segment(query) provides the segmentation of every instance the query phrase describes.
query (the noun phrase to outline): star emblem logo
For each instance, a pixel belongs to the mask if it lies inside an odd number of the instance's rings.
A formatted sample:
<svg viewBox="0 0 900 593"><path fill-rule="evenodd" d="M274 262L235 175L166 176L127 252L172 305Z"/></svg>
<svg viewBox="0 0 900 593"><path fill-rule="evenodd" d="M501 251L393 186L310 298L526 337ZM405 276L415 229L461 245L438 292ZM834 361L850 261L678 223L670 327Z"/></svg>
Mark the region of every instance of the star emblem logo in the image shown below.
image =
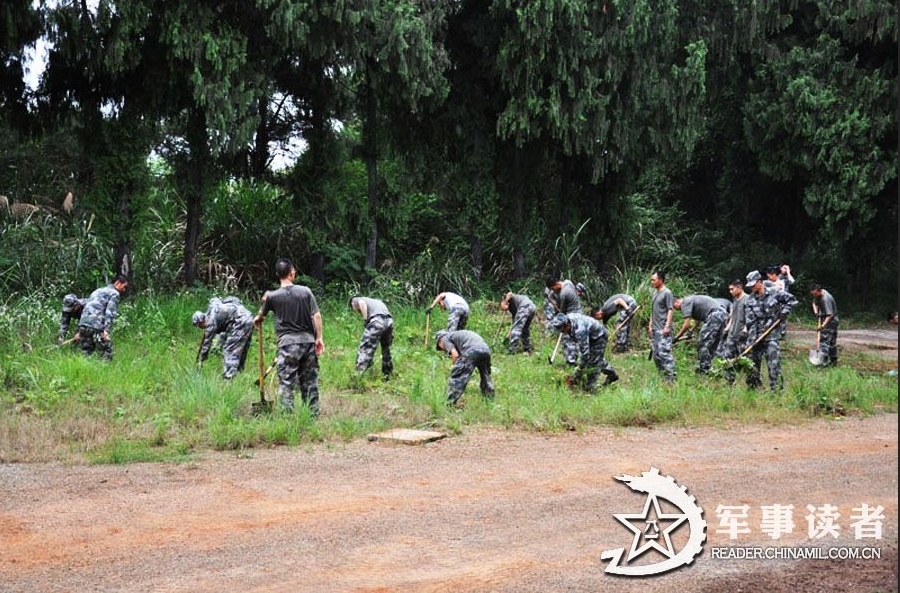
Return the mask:
<svg viewBox="0 0 900 593"><path fill-rule="evenodd" d="M675 552L671 539L671 534L677 530L688 517L683 513L662 513L656 494L648 494L642 512L635 514L613 514L615 518L634 534L632 544L626 562L630 562L640 557L653 548L668 559L675 557Z"/></svg>

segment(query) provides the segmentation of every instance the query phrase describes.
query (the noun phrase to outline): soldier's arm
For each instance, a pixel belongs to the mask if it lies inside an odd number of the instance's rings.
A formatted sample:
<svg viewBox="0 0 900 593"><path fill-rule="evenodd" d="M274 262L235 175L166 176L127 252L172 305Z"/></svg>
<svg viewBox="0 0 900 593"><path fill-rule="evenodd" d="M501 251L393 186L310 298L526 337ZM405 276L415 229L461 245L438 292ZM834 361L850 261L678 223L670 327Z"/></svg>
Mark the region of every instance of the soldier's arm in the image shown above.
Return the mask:
<svg viewBox="0 0 900 593"><path fill-rule="evenodd" d="M316 312L312 318L316 334L315 347L317 356L322 354L325 348L323 336L323 326L321 314L320 312Z"/></svg>

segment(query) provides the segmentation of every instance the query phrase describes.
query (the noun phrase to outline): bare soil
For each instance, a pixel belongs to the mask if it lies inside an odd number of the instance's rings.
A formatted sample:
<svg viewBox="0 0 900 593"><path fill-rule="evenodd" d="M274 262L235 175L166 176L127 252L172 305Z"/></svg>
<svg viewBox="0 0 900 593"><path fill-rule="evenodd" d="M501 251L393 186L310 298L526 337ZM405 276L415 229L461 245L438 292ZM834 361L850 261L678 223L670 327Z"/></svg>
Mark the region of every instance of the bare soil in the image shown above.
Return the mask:
<svg viewBox="0 0 900 593"><path fill-rule="evenodd" d="M898 415L885 412L871 417L811 421L799 426L748 426L603 429L550 435L488 429L467 429L460 435L418 446L359 441L344 444L207 454L192 463L115 466L70 466L55 464L0 464L0 591L645 591L885 592L897 590L898 498ZM703 511L707 526L704 550L692 563L662 575L642 578L614 577L604 571L603 551L631 546L632 535L612 513L639 513L647 499L613 478L624 474L637 475L654 467L686 487ZM877 548L881 559L833 560L727 560L712 557L712 548L725 546ZM836 505L839 536L810 540L807 529L807 505ZM774 540L761 531L762 506L793 504L795 530ZM851 516L863 504L883 507L880 539L856 539ZM717 507L749 505L748 532L733 540L722 531Z"/></svg>

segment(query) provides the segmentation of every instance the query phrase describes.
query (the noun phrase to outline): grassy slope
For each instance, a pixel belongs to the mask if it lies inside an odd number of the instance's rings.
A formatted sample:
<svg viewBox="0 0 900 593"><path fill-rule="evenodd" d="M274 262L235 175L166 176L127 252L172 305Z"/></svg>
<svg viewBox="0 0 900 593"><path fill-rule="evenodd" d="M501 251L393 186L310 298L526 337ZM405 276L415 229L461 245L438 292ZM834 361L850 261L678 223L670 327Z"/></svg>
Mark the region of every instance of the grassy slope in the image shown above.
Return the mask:
<svg viewBox="0 0 900 593"><path fill-rule="evenodd" d="M676 387L664 387L648 357L642 330L633 332L637 350L609 356L623 380L593 397L569 391L561 382L567 371L561 355L552 367L547 360L556 340L535 329L537 352L532 356L507 356L501 342L510 320L491 303L475 302L469 326L492 343L500 328L493 363L497 398L493 404L480 400L476 376L467 387L464 410L448 409L444 404L450 361L433 348L433 333L446 323L446 315L436 310L432 316L428 350L424 346L425 314L421 309L396 309L395 378L385 384L375 374L358 383L353 368L363 320L346 308L324 305L326 352L321 362L322 418L313 422L306 413L252 417L250 403L258 399L256 341L245 371L228 385L221 380L221 358L213 354L200 371L194 365L199 332L188 323L192 310L205 308L205 299L182 295L163 299L144 297L123 302L114 331L115 361L110 365L52 345L57 313L49 303L18 322L12 340L4 343L0 376L5 388L0 398L0 462L49 460L115 462L185 459L208 448L225 449L340 441L364 437L367 433L391 427L427 427L456 432L476 424L539 431L584 430L597 425L627 426L666 423L689 425L726 425L736 422L798 422L814 416L871 412L897 409L897 379L884 374L883 362L865 355L845 353L838 369L811 368L803 348L788 348L784 363L786 389L778 395L745 389L741 381L732 389L722 379L694 377L695 351L688 343L676 347L679 377ZM265 324L266 365L275 357L271 317ZM274 372L266 388L274 392Z"/></svg>

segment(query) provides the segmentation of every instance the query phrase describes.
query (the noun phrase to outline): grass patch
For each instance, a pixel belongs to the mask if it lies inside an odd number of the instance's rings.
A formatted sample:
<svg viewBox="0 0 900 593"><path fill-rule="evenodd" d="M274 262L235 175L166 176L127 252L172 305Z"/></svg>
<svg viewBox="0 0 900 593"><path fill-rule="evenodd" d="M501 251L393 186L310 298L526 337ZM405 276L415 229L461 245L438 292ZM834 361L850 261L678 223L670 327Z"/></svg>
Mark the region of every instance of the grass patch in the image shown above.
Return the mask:
<svg viewBox="0 0 900 593"><path fill-rule="evenodd" d="M786 387L780 393L745 388L741 374L733 387L720 378L694 376L695 350L688 344L676 348L678 379L674 386L663 384L639 335L633 352L608 355L622 380L592 396L567 389L563 379L570 370L559 355L553 366L547 362L556 340L535 327L535 354L507 356L500 341L510 325L492 303L474 302L469 327L494 344L493 373L497 399L487 402L479 396L477 372L466 390L463 409L449 409L444 402L451 361L433 348L433 335L446 321L439 311L433 312L426 349L424 310L410 307L395 309L394 377L383 382L378 355L369 374L358 380L354 368L362 321L346 308L346 299L337 299L334 310L323 303L326 351L320 362L321 418L314 420L304 411L253 416L250 405L259 398L255 340L246 370L229 383L221 380L221 357L213 354L199 370L194 363L199 333L190 324L191 311L205 308L208 295L186 293L169 298L141 297L124 301L113 334L115 351L112 364L85 358L71 348L55 348L55 317L44 315L44 324L30 324L22 339L28 348L8 336L0 345L0 462L48 461L126 463L141 461L181 461L202 450L248 450L264 447L347 442L393 427L440 429L455 435L474 425L541 432L584 431L596 426L712 425L725 426L735 423L793 423L815 418L897 411L897 377L886 375L897 363L878 352L843 350L838 368L814 368L808 363L806 349L786 344L783 366ZM265 326L265 365L275 357L271 320ZM270 373L266 386L269 399L274 398L277 376Z"/></svg>

